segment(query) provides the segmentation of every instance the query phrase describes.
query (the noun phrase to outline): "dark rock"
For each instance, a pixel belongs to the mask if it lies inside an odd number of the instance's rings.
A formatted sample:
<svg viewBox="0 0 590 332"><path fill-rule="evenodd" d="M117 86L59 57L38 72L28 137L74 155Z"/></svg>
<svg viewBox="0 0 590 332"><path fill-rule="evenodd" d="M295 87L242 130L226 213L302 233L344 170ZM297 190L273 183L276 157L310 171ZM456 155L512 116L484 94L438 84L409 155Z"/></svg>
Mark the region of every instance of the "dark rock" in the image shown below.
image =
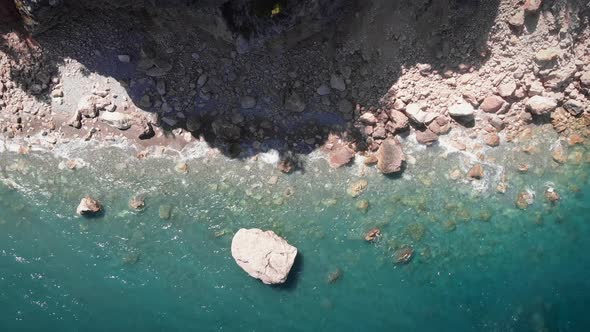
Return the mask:
<svg viewBox="0 0 590 332"><path fill-rule="evenodd" d="M584 105L583 103L576 100L570 99L565 103L563 104L563 108L568 111L571 115L577 116L581 115L584 111Z"/></svg>

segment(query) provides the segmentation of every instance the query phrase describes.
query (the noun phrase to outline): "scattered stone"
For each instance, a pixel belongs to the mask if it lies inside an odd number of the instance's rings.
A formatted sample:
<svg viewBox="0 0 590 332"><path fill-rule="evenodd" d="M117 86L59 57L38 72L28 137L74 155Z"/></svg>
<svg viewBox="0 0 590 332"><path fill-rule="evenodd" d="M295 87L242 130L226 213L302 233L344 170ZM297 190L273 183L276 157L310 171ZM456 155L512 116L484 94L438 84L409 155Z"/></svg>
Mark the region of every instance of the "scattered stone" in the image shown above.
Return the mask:
<svg viewBox="0 0 590 332"><path fill-rule="evenodd" d="M333 74L332 76L331 74L330 84L331 88L336 89L334 90L342 91L346 90L346 85L343 77L342 76Z"/></svg>
<svg viewBox="0 0 590 332"><path fill-rule="evenodd" d="M538 51L535 55L535 60L537 63L544 64L554 61L558 58L560 54L558 50L554 49L545 49Z"/></svg>
<svg viewBox="0 0 590 332"><path fill-rule="evenodd" d="M243 98L242 96L240 103L242 108L245 109L250 109L255 107L256 105L256 100L254 97L248 96L244 96Z"/></svg>
<svg viewBox="0 0 590 332"><path fill-rule="evenodd" d="M552 150L552 157L554 161L561 164L566 162L567 160L566 154L564 149L561 144L557 144Z"/></svg>
<svg viewBox="0 0 590 332"><path fill-rule="evenodd" d="M292 92L286 100L284 106L287 111L297 113L303 112L305 109L306 105L303 99L296 92Z"/></svg>
<svg viewBox="0 0 590 332"><path fill-rule="evenodd" d="M424 144L429 146L438 141L438 135L431 131L430 129L425 129L427 130L417 130L416 133L416 139L420 144Z"/></svg>
<svg viewBox="0 0 590 332"><path fill-rule="evenodd" d="M152 105L151 100L149 95L145 94L146 95L143 95L139 102L139 106L143 108L150 108Z"/></svg>
<svg viewBox="0 0 590 332"><path fill-rule="evenodd" d="M457 223L455 221L451 220L447 220L442 223L443 229L447 232L452 232L456 230Z"/></svg>
<svg viewBox="0 0 590 332"><path fill-rule="evenodd" d="M132 126L132 122L133 118L129 115L124 113L118 112L104 112L99 116L100 120L104 122L110 126L116 128L120 130L127 130Z"/></svg>
<svg viewBox="0 0 590 332"><path fill-rule="evenodd" d="M81 98L78 104L77 108L77 112L83 116L87 118L94 118L98 116L99 112L97 108L96 107L96 97L91 95L89 95Z"/></svg>
<svg viewBox="0 0 590 332"><path fill-rule="evenodd" d="M188 166L186 163L182 162L181 162L177 164L176 163L174 170L178 173L184 174L188 173Z"/></svg>
<svg viewBox="0 0 590 332"><path fill-rule="evenodd" d="M129 55L118 55L118 60L123 63L129 63L130 61L131 60Z"/></svg>
<svg viewBox="0 0 590 332"><path fill-rule="evenodd" d="M483 178L484 176L484 170L481 164L476 164L468 171L467 175L470 179L471 178L479 180Z"/></svg>
<svg viewBox="0 0 590 332"><path fill-rule="evenodd" d="M268 180L267 183L270 185L276 185L278 182L278 178L279 180L278 176L274 175L275 176L271 176Z"/></svg>
<svg viewBox="0 0 590 332"><path fill-rule="evenodd" d="M513 27L519 29L523 27L525 22L525 19L524 10L519 10L509 19L508 23Z"/></svg>
<svg viewBox="0 0 590 332"><path fill-rule="evenodd" d="M483 111L487 113L495 113L499 111L502 107L504 105L505 101L502 97L494 95L493 95L486 97L479 107Z"/></svg>
<svg viewBox="0 0 590 332"><path fill-rule="evenodd" d="M452 106L448 108L448 113L451 117L466 118L472 118L474 114L474 109L472 105L468 103L460 103Z"/></svg>
<svg viewBox="0 0 590 332"><path fill-rule="evenodd" d="M514 94L516 90L517 86L515 82L511 80L509 82L501 84L498 87L498 93L501 97L506 98L512 97Z"/></svg>
<svg viewBox="0 0 590 332"><path fill-rule="evenodd" d="M573 145L582 144L584 143L584 139L581 135L577 134L573 133L575 134L571 134L568 138L568 143L570 146Z"/></svg>
<svg viewBox="0 0 590 332"><path fill-rule="evenodd" d="M352 198L357 197L363 193L366 189L368 186L368 181L365 179L361 179L354 182L348 187L347 192Z"/></svg>
<svg viewBox="0 0 590 332"><path fill-rule="evenodd" d="M324 83L318 87L316 91L320 96L324 96L330 94L331 92L331 90L329 86Z"/></svg>
<svg viewBox="0 0 590 332"><path fill-rule="evenodd" d="M129 207L134 210L142 210L145 206L145 201L143 197L137 196L135 196L131 198L129 202Z"/></svg>
<svg viewBox="0 0 590 332"><path fill-rule="evenodd" d="M395 134L406 130L409 129L409 120L407 116L403 113L397 110L391 110L389 113L389 117L391 121L389 123L389 127L391 132Z"/></svg>
<svg viewBox="0 0 590 332"><path fill-rule="evenodd" d="M340 99L337 104L337 108L340 114L349 114L353 112L354 111L354 107L352 103L349 100L345 99Z"/></svg>
<svg viewBox="0 0 590 332"><path fill-rule="evenodd" d="M368 211L369 205L369 201L364 199L360 200L356 203L356 208L360 211L364 213L365 213Z"/></svg>
<svg viewBox="0 0 590 332"><path fill-rule="evenodd" d="M82 117L80 112L77 110L67 123L70 126L77 129L80 129L82 125L81 121Z"/></svg>
<svg viewBox="0 0 590 332"><path fill-rule="evenodd" d="M456 180L455 181L461 178L462 176L462 174L460 170L459 169L455 169L449 174L449 178L452 180Z"/></svg>
<svg viewBox="0 0 590 332"><path fill-rule="evenodd" d="M520 209L527 209L534 201L534 193L530 191L523 191L518 194L516 202L516 206Z"/></svg>
<svg viewBox="0 0 590 332"><path fill-rule="evenodd" d="M334 168L338 168L348 164L354 159L355 153L352 149L347 146L341 146L332 150L329 154L329 161L330 167Z"/></svg>
<svg viewBox="0 0 590 332"><path fill-rule="evenodd" d="M378 121L378 120L373 113L369 112L365 112L367 113L363 113L359 118L360 122L366 125L375 125Z"/></svg>
<svg viewBox="0 0 590 332"><path fill-rule="evenodd" d="M433 121L438 115L437 113L433 112L425 112L426 105L417 103L413 103L406 106L405 113L410 119L418 124L422 125L426 125Z"/></svg>
<svg viewBox="0 0 590 332"><path fill-rule="evenodd" d="M51 91L51 97L54 98L60 98L64 96L63 90L60 88L58 88Z"/></svg>
<svg viewBox="0 0 590 332"><path fill-rule="evenodd" d="M198 79L197 81L197 85L199 88L204 86L206 83L208 79L208 75L206 74L201 74Z"/></svg>
<svg viewBox="0 0 590 332"><path fill-rule="evenodd" d="M232 256L238 265L252 277L259 279L266 284L280 284L285 282L296 258L297 252L297 248L293 246L272 231L263 231L259 229L240 229L233 237L231 245L231 250Z"/></svg>
<svg viewBox="0 0 590 332"><path fill-rule="evenodd" d="M96 200L90 196L85 196L81 201L76 210L77 214L82 216L87 215L94 215L98 213L102 210L102 207L100 203Z"/></svg>
<svg viewBox="0 0 590 332"><path fill-rule="evenodd" d="M517 168L519 172L524 173L528 172L529 168L529 165L524 163L522 163L518 165Z"/></svg>
<svg viewBox="0 0 590 332"><path fill-rule="evenodd" d="M166 204L164 204L159 206L159 215L160 219L165 220L170 220L172 215L172 211L173 209L172 205Z"/></svg>
<svg viewBox="0 0 590 332"><path fill-rule="evenodd" d="M413 256L414 252L413 248L411 247L404 247L395 251L394 252L394 256L393 254L395 264L406 264L410 262Z"/></svg>
<svg viewBox="0 0 590 332"><path fill-rule="evenodd" d="M571 114L575 116L580 116L584 111L584 105L582 102L572 99L569 100L563 104L563 108Z"/></svg>
<svg viewBox="0 0 590 332"><path fill-rule="evenodd" d="M543 115L552 112L557 106L557 102L553 99L548 97L538 96L533 96L526 101L526 109L530 111L533 115Z"/></svg>
<svg viewBox="0 0 590 332"><path fill-rule="evenodd" d="M545 192L545 197L547 200L548 201L552 203L556 203L560 198L560 196L554 189L554 188L549 187Z"/></svg>
<svg viewBox="0 0 590 332"><path fill-rule="evenodd" d="M364 239L366 240L364 241L372 242L378 238L381 234L381 232L379 228L372 228L366 233Z"/></svg>
<svg viewBox="0 0 590 332"><path fill-rule="evenodd" d="M293 162L288 158L281 160L277 165L277 169L281 171L282 173L289 174L293 172L295 168L295 166Z"/></svg>
<svg viewBox="0 0 590 332"><path fill-rule="evenodd" d="M381 173L386 174L396 173L401 171L405 157L402 146L397 139L393 138L389 138L384 140L380 146L377 153L377 167Z"/></svg>
<svg viewBox="0 0 590 332"><path fill-rule="evenodd" d="M526 0L522 8L528 14L533 14L539 11L540 8L542 4L542 0Z"/></svg>
<svg viewBox="0 0 590 332"><path fill-rule="evenodd" d="M488 133L490 134L486 135L484 140L487 145L491 147L496 147L500 145L500 138L498 134L496 133Z"/></svg>

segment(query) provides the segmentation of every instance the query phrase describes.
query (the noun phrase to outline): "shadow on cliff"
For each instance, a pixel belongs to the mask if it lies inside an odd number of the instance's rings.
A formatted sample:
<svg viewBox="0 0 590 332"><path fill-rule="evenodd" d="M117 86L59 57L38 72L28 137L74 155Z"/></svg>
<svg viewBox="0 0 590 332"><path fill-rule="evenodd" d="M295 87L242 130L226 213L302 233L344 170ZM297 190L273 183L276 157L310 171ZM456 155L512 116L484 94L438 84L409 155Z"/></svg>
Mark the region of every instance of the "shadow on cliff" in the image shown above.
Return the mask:
<svg viewBox="0 0 590 332"><path fill-rule="evenodd" d="M57 68L70 58L80 62L88 73L115 78L125 87L133 103L139 108L160 115L160 125L167 136L176 136L180 129L189 130L232 158L247 158L257 152L275 149L283 156L309 153L326 142L332 133L357 143L356 149L365 149L364 128L355 123L360 111L352 105L361 105L367 109L390 109L395 91L391 90L404 69L420 64L428 66L433 72L466 72L486 62L488 36L496 18L500 0L438 0L362 1L344 0L340 9L330 13L319 32L294 34L301 25L271 38L265 52L253 45L247 54L232 54L236 47L205 34L191 21L190 8L128 11L115 10L91 11L79 8L67 8L67 20L63 19L55 27L33 39L47 56L34 59L34 66L51 75L57 73ZM42 93L33 90L52 84L35 72L17 66L11 69L11 79L42 101L49 101L49 88ZM346 90L321 97L316 92L318 83L303 76L313 74L310 70L323 74L324 82L329 85L330 73L345 75L341 64L351 67L350 80ZM268 111L272 106L283 105L294 91L305 100L305 111L297 113L287 111L273 112ZM284 84L273 91L261 91L259 85L248 86L250 76L258 82L273 79ZM216 69L216 77L211 77L200 89L198 81L203 66ZM18 52L5 39L0 45L1 50L19 62ZM305 48L312 49L318 45L325 45L325 55L305 58ZM256 98L256 107L241 107L240 100L245 94ZM146 70L137 70L145 58L150 60L156 73L146 74ZM338 110L341 100L349 100L351 108ZM200 37L198 45L191 43L191 37L197 31ZM129 63L118 61L119 54L130 55ZM158 94L158 84L166 86L166 94ZM4 33L15 27L4 24L2 29ZM304 66L297 78L291 73ZM227 89L230 85L244 90ZM279 69L261 71L265 67Z"/></svg>

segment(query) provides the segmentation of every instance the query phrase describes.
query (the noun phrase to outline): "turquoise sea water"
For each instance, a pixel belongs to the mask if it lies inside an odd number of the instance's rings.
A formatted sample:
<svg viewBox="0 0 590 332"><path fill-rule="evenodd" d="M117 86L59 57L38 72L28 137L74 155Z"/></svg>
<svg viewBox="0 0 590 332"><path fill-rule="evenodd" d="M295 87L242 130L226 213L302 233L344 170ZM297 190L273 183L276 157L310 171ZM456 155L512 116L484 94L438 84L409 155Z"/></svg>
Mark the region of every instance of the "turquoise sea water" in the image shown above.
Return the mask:
<svg viewBox="0 0 590 332"><path fill-rule="evenodd" d="M187 153L170 157L138 160L131 148L92 148L87 144L54 153L35 151L22 155L0 146L0 331L326 331L587 331L590 326L587 305L590 294L590 151L581 146L568 148L569 161L561 166L552 161L548 148L558 138L544 134L539 137L487 151L488 158L483 163L486 176L483 181L451 180L447 174L457 168L464 175L477 156L437 147L413 150L408 141L409 163L403 177L387 178L359 164L342 170L330 170L324 160L307 157L304 172L283 176L263 159L243 161ZM247 276L230 257L231 234L241 227L272 229L298 248L300 255L286 285L273 288ZM105 215L90 219L75 216L76 205L85 194L91 194L105 205ZM516 208L514 202L519 192L526 189L536 192L535 202L525 211ZM356 199L346 195L347 185L362 177L370 182L366 191ZM410 245L416 253L407 265L393 264L395 250ZM144 195L147 208L141 212L131 212L127 205L130 196ZM374 244L363 241L365 231L380 226L383 236ZM562 196L556 206L546 202L543 192L550 185ZM183 157L190 168L188 174L180 174L173 169ZM495 188L504 173L509 190L501 195ZM371 203L366 214L355 207L361 198ZM73 158L83 167L70 171L63 164ZM160 209L173 208L170 220L160 219ZM336 282L328 283L329 275L339 270L343 274ZM519 147L527 145L538 149L538 153L523 153ZM520 162L531 166L526 174L515 169ZM276 185L266 183L273 174L280 177Z"/></svg>

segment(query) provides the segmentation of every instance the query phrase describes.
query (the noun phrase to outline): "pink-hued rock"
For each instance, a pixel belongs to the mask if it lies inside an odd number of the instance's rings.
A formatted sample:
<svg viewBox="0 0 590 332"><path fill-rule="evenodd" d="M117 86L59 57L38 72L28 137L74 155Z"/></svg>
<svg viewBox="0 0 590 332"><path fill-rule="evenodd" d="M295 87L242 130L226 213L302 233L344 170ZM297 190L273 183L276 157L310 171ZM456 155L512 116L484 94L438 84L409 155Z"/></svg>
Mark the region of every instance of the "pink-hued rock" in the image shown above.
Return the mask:
<svg viewBox="0 0 590 332"><path fill-rule="evenodd" d="M402 146L396 139L392 138L388 138L382 142L378 150L377 155L378 162L377 163L377 167L382 173L386 174L395 173L401 171L403 163L405 160L405 158Z"/></svg>
<svg viewBox="0 0 590 332"><path fill-rule="evenodd" d="M334 168L338 168L343 166L351 162L355 155L355 153L352 149L347 146L341 146L332 150L329 154L329 161L330 167Z"/></svg>
<svg viewBox="0 0 590 332"><path fill-rule="evenodd" d="M89 196L85 196L81 201L76 211L78 215L90 215L95 214L101 211L102 207L100 203L96 200Z"/></svg>
<svg viewBox="0 0 590 332"><path fill-rule="evenodd" d="M285 282L295 260L297 253L297 248L291 245L285 240L271 231L264 231L255 229L240 229L234 236L232 240L231 249L232 256L238 265L252 277L259 279L266 284L280 284Z"/></svg>
<svg viewBox="0 0 590 332"><path fill-rule="evenodd" d="M495 113L500 110L505 102L504 99L499 96L493 95L485 98L480 107L481 110L487 113Z"/></svg>

